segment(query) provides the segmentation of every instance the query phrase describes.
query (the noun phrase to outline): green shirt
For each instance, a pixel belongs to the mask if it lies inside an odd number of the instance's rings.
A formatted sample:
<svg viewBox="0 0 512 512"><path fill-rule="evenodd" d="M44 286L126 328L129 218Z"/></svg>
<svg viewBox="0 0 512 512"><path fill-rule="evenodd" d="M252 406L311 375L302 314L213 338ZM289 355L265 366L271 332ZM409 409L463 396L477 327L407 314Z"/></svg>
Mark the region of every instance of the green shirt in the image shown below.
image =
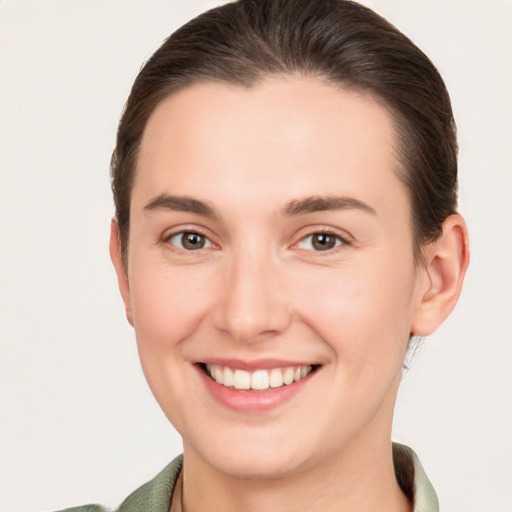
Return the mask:
<svg viewBox="0 0 512 512"><path fill-rule="evenodd" d="M393 447L394 464L397 480L405 494L413 498L414 506L413 512L439 512L439 506L436 494L421 465L417 456L411 448L394 442ZM177 480L183 464L183 458L180 454L152 480L143 485L128 496L114 512L168 512ZM68 509L61 512L107 512L107 509L99 505L87 505Z"/></svg>

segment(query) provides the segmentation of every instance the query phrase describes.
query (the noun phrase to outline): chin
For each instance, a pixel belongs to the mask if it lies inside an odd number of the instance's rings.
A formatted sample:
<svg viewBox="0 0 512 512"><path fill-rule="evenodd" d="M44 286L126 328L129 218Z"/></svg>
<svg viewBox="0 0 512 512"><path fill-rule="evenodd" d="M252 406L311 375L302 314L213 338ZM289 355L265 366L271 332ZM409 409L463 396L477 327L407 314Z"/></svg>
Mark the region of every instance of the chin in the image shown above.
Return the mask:
<svg viewBox="0 0 512 512"><path fill-rule="evenodd" d="M306 451L302 445L291 446L286 443L257 439L244 438L240 443L234 440L230 442L217 444L219 440L214 445L202 446L191 450L212 468L217 471L235 478L252 479L280 479L298 471L307 464L304 456ZM185 447L185 461L190 453Z"/></svg>
<svg viewBox="0 0 512 512"><path fill-rule="evenodd" d="M272 457L263 456L261 453L257 454L249 450L245 450L241 454L239 453L234 456L220 456L216 454L212 459L212 465L218 471L235 478L258 480L275 480L283 478L295 473L302 465L297 457L287 456L281 452Z"/></svg>

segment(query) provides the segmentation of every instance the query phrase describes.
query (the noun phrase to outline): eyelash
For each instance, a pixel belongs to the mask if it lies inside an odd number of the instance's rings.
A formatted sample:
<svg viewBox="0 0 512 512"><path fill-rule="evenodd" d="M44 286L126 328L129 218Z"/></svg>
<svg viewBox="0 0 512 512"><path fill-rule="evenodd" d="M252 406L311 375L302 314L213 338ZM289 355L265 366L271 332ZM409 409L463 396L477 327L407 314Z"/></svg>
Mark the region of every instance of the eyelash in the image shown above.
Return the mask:
<svg viewBox="0 0 512 512"><path fill-rule="evenodd" d="M333 230L329 229L318 229L320 230L314 231L303 237L298 241L297 246L309 238L317 236L322 236L331 237L335 239L335 244L333 247L320 250L308 249L302 249L305 250L310 250L314 252L320 253L324 252L330 254L339 250L345 246L350 246L351 242L346 238L342 236L337 232ZM300 250L303 248L299 247L297 248Z"/></svg>
<svg viewBox="0 0 512 512"><path fill-rule="evenodd" d="M172 233L164 237L163 241L182 251L191 253L216 246L205 234L204 234L197 230L191 229ZM334 247L329 247L316 250L312 248L297 247L297 249L321 253L331 253L338 250L344 246L350 246L351 242L333 230L327 229L319 229L318 231L314 231L302 237L294 246L298 246L309 238L325 236L334 239L335 243ZM188 249L183 246L184 236L198 236L203 240L203 245L196 248ZM181 247L175 242L172 240L179 238ZM312 240L311 245L315 244Z"/></svg>
<svg viewBox="0 0 512 512"><path fill-rule="evenodd" d="M198 251L202 249L213 247L215 244L205 235L199 231L191 229L189 230L183 230L178 232L174 232L164 237L164 242L168 243L173 246L178 248L180 250L187 252L194 252ZM203 240L205 245L199 247L194 249L188 249L183 246L183 240L185 236L195 236L199 237ZM179 237L181 241L181 248L175 242L174 244L172 240Z"/></svg>

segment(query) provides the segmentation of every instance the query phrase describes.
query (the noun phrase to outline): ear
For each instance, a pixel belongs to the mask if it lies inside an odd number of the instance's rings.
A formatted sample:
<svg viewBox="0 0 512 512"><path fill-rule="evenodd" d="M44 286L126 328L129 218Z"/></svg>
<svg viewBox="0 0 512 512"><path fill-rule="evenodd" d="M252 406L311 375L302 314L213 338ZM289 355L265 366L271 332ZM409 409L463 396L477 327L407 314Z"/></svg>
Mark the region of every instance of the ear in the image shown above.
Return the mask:
<svg viewBox="0 0 512 512"><path fill-rule="evenodd" d="M113 218L111 222L110 244L109 247L111 260L114 266L117 276L120 292L125 306L126 316L129 322L133 327L133 318L131 306L130 286L123 258L120 234L117 219Z"/></svg>
<svg viewBox="0 0 512 512"><path fill-rule="evenodd" d="M425 252L425 262L422 271L426 273L426 284L421 293L421 301L415 311L411 328L411 334L418 336L426 336L431 334L439 327L452 311L458 300L469 261L469 242L466 224L463 218L457 214L452 214L444 221L440 238L427 246Z"/></svg>

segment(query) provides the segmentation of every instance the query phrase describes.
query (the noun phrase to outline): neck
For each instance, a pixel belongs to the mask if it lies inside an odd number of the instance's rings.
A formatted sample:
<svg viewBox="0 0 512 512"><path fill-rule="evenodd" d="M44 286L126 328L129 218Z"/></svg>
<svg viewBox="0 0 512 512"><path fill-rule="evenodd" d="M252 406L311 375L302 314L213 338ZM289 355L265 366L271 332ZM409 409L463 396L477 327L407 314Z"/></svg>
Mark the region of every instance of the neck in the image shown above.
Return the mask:
<svg viewBox="0 0 512 512"><path fill-rule="evenodd" d="M229 512L234 511L255 512L286 511L301 512L329 512L333 511L367 512L377 510L399 512L409 512L413 509L396 482L392 459L392 448L391 441L370 444L365 442L344 451L343 457L335 458L291 475L269 479L247 479L225 474L208 465L192 451L185 450L185 462L183 474L183 512L197 512L205 510L212 512Z"/></svg>

